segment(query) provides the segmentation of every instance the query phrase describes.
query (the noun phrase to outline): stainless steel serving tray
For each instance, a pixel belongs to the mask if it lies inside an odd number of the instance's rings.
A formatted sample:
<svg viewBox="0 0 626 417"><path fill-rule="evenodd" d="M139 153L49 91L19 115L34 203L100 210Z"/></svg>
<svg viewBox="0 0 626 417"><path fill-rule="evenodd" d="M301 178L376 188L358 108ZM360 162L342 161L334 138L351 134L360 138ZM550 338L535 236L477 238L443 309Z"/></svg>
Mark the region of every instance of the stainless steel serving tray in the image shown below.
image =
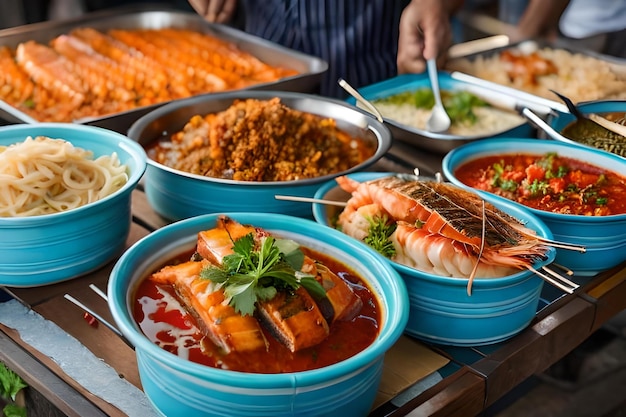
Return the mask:
<svg viewBox="0 0 626 417"><path fill-rule="evenodd" d="M312 92L319 83L322 75L329 66L324 60L289 49L229 26L208 23L196 13L176 10L161 6L132 6L91 13L71 20L42 22L8 29L0 30L0 44L15 48L21 42L32 40L42 43L47 43L57 36L67 33L78 27L89 27L103 31L114 28L123 29L136 29L184 28L210 34L234 43L242 50L252 54L269 65L278 65L299 71L297 75L274 82L260 84L246 88L253 90L271 90L305 92ZM75 122L103 127L125 134L131 124L141 116L168 102L136 108L131 110L101 117L77 120ZM35 119L0 100L0 118L12 123L38 123Z"/></svg>
<svg viewBox="0 0 626 417"><path fill-rule="evenodd" d="M454 74L462 74L455 63L459 60L466 60L473 61L480 57L488 58L507 50L523 50L530 51L545 48L564 50L573 54L581 54L605 62L617 76L621 80L626 80L626 59L601 54L564 41L551 41L544 39L525 40L520 42L503 44L501 37L491 37L467 43L468 48L464 48L460 45L456 47L453 55L451 55L444 70L450 71ZM496 84L490 81L483 83L476 81L479 86L493 88L501 92L523 100L533 100L533 95L537 102L551 107L560 111L567 111L563 103L555 96L554 100L550 100L513 87ZM456 78L465 82L472 82L472 74L467 77L463 76ZM606 99L610 97L603 97L599 99Z"/></svg>

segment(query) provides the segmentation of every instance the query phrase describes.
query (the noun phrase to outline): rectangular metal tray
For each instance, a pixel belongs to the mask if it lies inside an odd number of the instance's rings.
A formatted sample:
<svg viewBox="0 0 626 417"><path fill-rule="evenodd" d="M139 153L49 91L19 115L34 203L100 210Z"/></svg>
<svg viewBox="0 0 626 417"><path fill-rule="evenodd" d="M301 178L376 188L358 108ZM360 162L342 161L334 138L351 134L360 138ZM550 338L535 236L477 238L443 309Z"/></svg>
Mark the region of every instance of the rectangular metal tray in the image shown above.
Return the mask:
<svg viewBox="0 0 626 417"><path fill-rule="evenodd" d="M508 44L502 44L501 39L494 37L485 39L483 44L480 40L471 43L475 51L470 48L456 48L459 52L463 50L468 53L455 53L448 61L444 69L453 72L460 72L459 67L454 64L460 60L466 60L473 61L480 57L485 58L489 58L506 50L536 50L544 48L557 49L564 50L573 54L580 54L606 63L619 80L624 80L626 83L626 59L606 55L568 43L565 41L549 41L545 39L537 39L529 40ZM519 97L524 98L528 98L532 93L519 89L508 86L500 91L510 90L509 93L515 94L514 89L520 92ZM562 105L561 101L555 96L554 101ZM598 99L606 99L610 98L615 99L615 97L601 97ZM541 101L548 100L541 97Z"/></svg>
<svg viewBox="0 0 626 417"><path fill-rule="evenodd" d="M278 65L299 71L297 75L274 82L260 84L247 88L252 89L305 92L313 92L319 83L322 75L328 69L328 64L324 60L295 51L229 26L208 23L196 13L151 6L132 6L85 14L79 18L61 21L53 21L31 24L8 29L0 30L0 44L15 48L19 43L31 40L46 44L58 35L65 34L78 27L89 27L103 31L110 29L136 29L184 28L210 34L234 43L242 50L251 54L269 65ZM74 122L107 128L124 134L134 121L148 112L168 102L163 102L101 117L78 120ZM14 123L38 123L35 119L0 100L0 119Z"/></svg>

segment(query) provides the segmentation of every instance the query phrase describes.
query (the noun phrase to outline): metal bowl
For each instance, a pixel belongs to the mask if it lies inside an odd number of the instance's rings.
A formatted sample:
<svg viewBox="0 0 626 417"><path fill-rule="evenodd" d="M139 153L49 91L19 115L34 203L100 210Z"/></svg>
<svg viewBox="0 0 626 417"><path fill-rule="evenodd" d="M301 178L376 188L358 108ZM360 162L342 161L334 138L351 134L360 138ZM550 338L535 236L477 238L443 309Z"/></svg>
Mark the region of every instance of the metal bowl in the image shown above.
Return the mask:
<svg viewBox="0 0 626 417"><path fill-rule="evenodd" d="M272 91L242 91L196 97L169 104L158 109L137 120L130 128L128 136L143 145L147 146L182 129L192 116L218 112L226 109L237 99L253 98L263 100L279 97L282 103L291 108L335 119L339 128L351 134L376 144L376 151L372 157L346 171L310 179L276 182L249 182L200 176L169 168L148 158L148 165L145 180L145 192L150 203L157 213L172 221L213 212L240 211L280 213L302 217L312 217L310 205L292 201L276 200L275 194L305 197L312 197L321 184L336 176L365 169L381 158L390 148L392 139L389 130L373 117L341 101L309 94Z"/></svg>
<svg viewBox="0 0 626 417"><path fill-rule="evenodd" d="M495 137L529 137L532 133L534 128L521 118L519 124L509 129L490 132L486 134L467 136L452 134L447 132L437 133L409 126L398 122L392 118L383 117L385 123L389 128L394 138L416 147L437 153L443 154L461 145L479 139ZM359 89L362 96L369 101L380 99L404 92L424 88L430 88L430 83L426 74L406 74ZM500 107L514 110L516 105L516 99L496 91L460 81L445 72L439 72L440 90L459 91L467 91L486 99ZM353 99L347 101L353 104L357 102Z"/></svg>

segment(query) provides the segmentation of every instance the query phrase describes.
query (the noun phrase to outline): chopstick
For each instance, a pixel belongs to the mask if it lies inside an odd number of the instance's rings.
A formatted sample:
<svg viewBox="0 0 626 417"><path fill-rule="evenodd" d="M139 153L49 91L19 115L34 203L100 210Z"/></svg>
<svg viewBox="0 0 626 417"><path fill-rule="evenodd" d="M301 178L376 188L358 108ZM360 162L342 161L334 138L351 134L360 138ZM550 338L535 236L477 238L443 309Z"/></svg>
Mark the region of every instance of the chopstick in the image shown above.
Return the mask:
<svg viewBox="0 0 626 417"><path fill-rule="evenodd" d="M134 346L126 338L114 325L110 323L100 315L69 294L64 294L64 298L71 302L92 316L115 334L130 347L134 350ZM90 288L106 300L107 298L105 294L99 289L92 284L91 283Z"/></svg>
<svg viewBox="0 0 626 417"><path fill-rule="evenodd" d="M580 286L546 267L542 267L543 270L549 274L547 275L535 269L530 266L527 266L528 269L540 277L545 281L554 286L569 294L573 294L573 292Z"/></svg>
<svg viewBox="0 0 626 417"><path fill-rule="evenodd" d="M332 200L318 199L306 197L295 196L279 195L275 195L275 199L280 200L293 201L300 202L315 203L345 207L347 204L347 202L335 201Z"/></svg>

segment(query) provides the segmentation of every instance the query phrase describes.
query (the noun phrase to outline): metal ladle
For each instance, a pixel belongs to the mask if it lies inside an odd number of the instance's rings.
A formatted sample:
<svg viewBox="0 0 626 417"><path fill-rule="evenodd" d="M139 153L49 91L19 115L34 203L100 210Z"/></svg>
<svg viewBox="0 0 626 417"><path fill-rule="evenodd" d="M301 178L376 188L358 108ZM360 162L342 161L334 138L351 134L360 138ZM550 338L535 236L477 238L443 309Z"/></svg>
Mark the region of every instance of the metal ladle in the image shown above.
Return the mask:
<svg viewBox="0 0 626 417"><path fill-rule="evenodd" d="M435 101L435 105L432 109L431 115L427 121L426 126L427 130L433 132L442 132L447 130L451 126L451 121L443 105L439 88L438 73L435 59L429 59L427 62L427 69Z"/></svg>

